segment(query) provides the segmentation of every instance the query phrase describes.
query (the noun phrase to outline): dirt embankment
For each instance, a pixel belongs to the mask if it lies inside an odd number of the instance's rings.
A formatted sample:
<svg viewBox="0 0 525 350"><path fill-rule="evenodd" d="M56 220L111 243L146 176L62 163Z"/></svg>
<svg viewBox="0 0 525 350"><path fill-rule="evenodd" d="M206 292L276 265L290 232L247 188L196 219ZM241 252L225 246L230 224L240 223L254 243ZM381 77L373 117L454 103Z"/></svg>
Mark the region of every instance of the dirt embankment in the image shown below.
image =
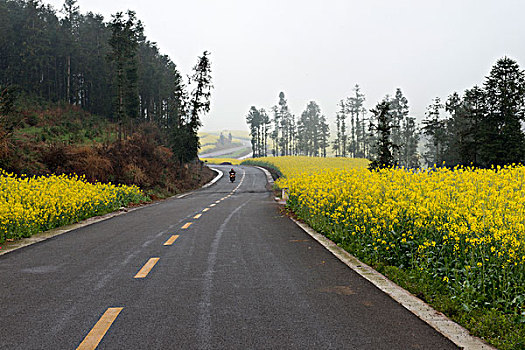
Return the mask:
<svg viewBox="0 0 525 350"><path fill-rule="evenodd" d="M29 175L70 174L84 175L89 182L108 182L138 186L150 195L152 199L165 197L197 188L211 180L215 173L198 160L187 164L181 164L174 158L171 149L165 146L167 138L156 125L145 123L135 128L131 134L125 136L122 141L117 140L116 125L110 123L106 120L89 114L75 107L69 107L57 108L40 111L28 111L20 114L20 121L10 137L3 140L6 145L5 150L0 156L0 168L10 172Z"/></svg>

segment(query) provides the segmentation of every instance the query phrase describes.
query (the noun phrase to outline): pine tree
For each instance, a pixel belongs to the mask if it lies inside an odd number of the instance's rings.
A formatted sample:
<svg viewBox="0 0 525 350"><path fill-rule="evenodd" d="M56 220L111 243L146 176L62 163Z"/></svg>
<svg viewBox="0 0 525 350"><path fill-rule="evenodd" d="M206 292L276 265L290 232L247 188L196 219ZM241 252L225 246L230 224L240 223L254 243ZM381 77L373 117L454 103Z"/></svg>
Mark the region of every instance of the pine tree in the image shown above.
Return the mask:
<svg viewBox="0 0 525 350"><path fill-rule="evenodd" d="M369 166L371 170L396 166L397 164L394 158L393 153L398 146L391 141L391 134L393 129L391 112L391 103L385 99L385 100L377 104L375 108L369 111L374 115L374 117L377 121L377 125L371 125L371 131L377 135L377 142L375 147L376 153Z"/></svg>
<svg viewBox="0 0 525 350"><path fill-rule="evenodd" d="M444 152L444 160L447 165L468 165L472 162L469 156L471 143L469 141L471 129L470 121L467 115L462 98L455 92L449 96L449 97L445 104L445 109L448 113L449 117L446 121L446 146Z"/></svg>
<svg viewBox="0 0 525 350"><path fill-rule="evenodd" d="M333 142L332 148L335 153L336 158L337 157L341 156L341 152L340 147L341 149L341 118L340 113L336 113L336 137L334 141Z"/></svg>
<svg viewBox="0 0 525 350"><path fill-rule="evenodd" d="M496 62L484 84L487 112L481 124L481 130L482 138L480 148L480 157L482 166L500 165L523 162L525 153L525 138L520 124L525 120L525 74L519 67L517 62L505 56Z"/></svg>
<svg viewBox="0 0 525 350"><path fill-rule="evenodd" d="M200 115L209 112L210 108L211 91L213 87L211 80L211 63L208 57L209 53L204 51L203 55L198 58L198 64L193 68L194 72L190 78L190 85L194 86L189 98L189 119L188 124L189 130L192 135L192 143L188 144L187 146L190 150L191 159L190 160L196 158L200 146L197 134L199 128L202 124L200 120Z"/></svg>
<svg viewBox="0 0 525 350"><path fill-rule="evenodd" d="M365 149L365 136L366 134L364 126L365 109L364 108L365 96L361 92L360 87L357 83L354 87L354 96L347 98L346 104L346 108L351 118L351 134L350 132L351 139L349 149L352 157L364 157Z"/></svg>
<svg viewBox="0 0 525 350"><path fill-rule="evenodd" d="M325 116L321 115L319 122L320 134L320 143L319 141L320 152L323 157L327 157L327 149L329 146L329 136L330 138L329 126Z"/></svg>
<svg viewBox="0 0 525 350"><path fill-rule="evenodd" d="M322 115L319 105L314 101L310 101L298 121L297 133L298 143L297 145L298 153L309 156L326 156L327 150L329 146L329 127L325 116Z"/></svg>
<svg viewBox="0 0 525 350"><path fill-rule="evenodd" d="M422 125L423 123L422 132L427 136L428 140L426 144L427 151L424 155L427 166L431 167L435 165L441 166L444 160L444 156L447 139L446 130L446 121L441 116L440 112L443 106L439 97L436 97L432 105L427 108L426 119L423 120Z"/></svg>
<svg viewBox="0 0 525 350"><path fill-rule="evenodd" d="M416 122L414 117L406 116L403 120L401 126L400 139L401 143L399 152L400 156L399 165L411 169L417 168L420 166L419 161L418 148L419 138L419 134L417 128Z"/></svg>
<svg viewBox="0 0 525 350"><path fill-rule="evenodd" d="M65 16L62 22L62 28L64 29L66 36L65 42L66 46L66 101L69 103L74 103L73 98L74 92L72 92L72 76L75 76L75 69L72 70L72 57L78 49L79 39L79 29L80 17L79 8L77 4L77 0L65 0L62 10Z"/></svg>
<svg viewBox="0 0 525 350"><path fill-rule="evenodd" d="M119 12L112 16L113 19L110 24L112 31L112 35L109 42L112 48L110 59L115 64L116 110L117 119L119 126L119 140L122 140L123 125L126 129L131 128L131 122L132 118L137 118L139 111L138 83L136 53L138 46L138 40L143 30L141 23L137 20L134 11L127 11L125 20L123 13Z"/></svg>
<svg viewBox="0 0 525 350"><path fill-rule="evenodd" d="M466 90L463 99L463 107L465 115L469 122L468 136L465 147L466 154L464 156L468 161L468 163L476 166L480 166L480 153L482 142L482 124L486 114L486 102L485 93L483 89L475 85L472 89Z"/></svg>
<svg viewBox="0 0 525 350"><path fill-rule="evenodd" d="M260 138L259 133L260 135L260 128L262 120L259 110L254 106L252 106L249 111L247 117L246 115L246 120L249 126L251 139L253 157L255 158L261 156L259 152L260 148L259 146Z"/></svg>
<svg viewBox="0 0 525 350"><path fill-rule="evenodd" d="M262 107L259 111L259 112L261 119L261 126L262 130L261 132L262 138L261 147L261 151L260 153L262 157L266 157L267 155L267 151L268 145L267 147L268 134L271 122L270 118L266 112Z"/></svg>
<svg viewBox="0 0 525 350"><path fill-rule="evenodd" d="M407 152L402 148L406 147L402 141L402 129L401 127L408 115L409 111L408 101L402 92L400 88L397 88L394 97L391 102L392 126L392 133L391 137L394 144L399 145L398 149L394 151L394 157L397 163L401 165L404 165L401 159L401 154Z"/></svg>

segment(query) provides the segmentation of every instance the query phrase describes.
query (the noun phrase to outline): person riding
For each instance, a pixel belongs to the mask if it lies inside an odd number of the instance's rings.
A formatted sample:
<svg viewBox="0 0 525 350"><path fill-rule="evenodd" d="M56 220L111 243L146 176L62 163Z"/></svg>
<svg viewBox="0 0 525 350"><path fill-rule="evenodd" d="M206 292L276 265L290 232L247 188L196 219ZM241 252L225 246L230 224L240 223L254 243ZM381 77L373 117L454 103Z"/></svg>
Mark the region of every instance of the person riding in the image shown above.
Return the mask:
<svg viewBox="0 0 525 350"><path fill-rule="evenodd" d="M229 173L231 177L233 175L234 177L236 173L232 167Z"/></svg>

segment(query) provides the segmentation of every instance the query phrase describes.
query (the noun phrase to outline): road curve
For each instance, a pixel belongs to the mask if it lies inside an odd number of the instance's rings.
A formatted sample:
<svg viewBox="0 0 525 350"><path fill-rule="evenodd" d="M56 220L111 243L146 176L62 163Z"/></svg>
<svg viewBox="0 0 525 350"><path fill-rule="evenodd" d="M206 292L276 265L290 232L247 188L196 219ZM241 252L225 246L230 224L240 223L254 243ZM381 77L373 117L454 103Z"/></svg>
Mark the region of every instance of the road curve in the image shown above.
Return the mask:
<svg viewBox="0 0 525 350"><path fill-rule="evenodd" d="M233 184L224 176L214 185L181 198L174 198L97 223L13 252L0 257L0 349L121 349L419 349L457 349L452 343L348 268L281 213L266 189L266 177L260 169L235 166L238 180ZM218 166L226 173L230 168Z"/></svg>

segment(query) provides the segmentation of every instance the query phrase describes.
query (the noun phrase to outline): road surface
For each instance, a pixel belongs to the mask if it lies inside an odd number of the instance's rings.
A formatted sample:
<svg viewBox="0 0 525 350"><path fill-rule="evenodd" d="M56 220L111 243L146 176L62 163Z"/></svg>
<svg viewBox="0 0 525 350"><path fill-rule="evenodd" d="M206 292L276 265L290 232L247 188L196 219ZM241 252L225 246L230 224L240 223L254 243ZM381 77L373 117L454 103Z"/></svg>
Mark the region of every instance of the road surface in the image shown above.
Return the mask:
<svg viewBox="0 0 525 350"><path fill-rule="evenodd" d="M245 149L250 149L251 151L251 143L250 141L242 140L243 146L239 146L222 150L200 154L199 155L200 158L216 158L221 156L222 155L226 155Z"/></svg>
<svg viewBox="0 0 525 350"><path fill-rule="evenodd" d="M344 265L282 214L265 187L266 179L262 171L251 167L237 167L237 181L231 184L226 176L214 185L181 198L173 198L53 238L0 257L0 349L94 349L98 344L98 349L425 349L457 349L452 343Z"/></svg>

